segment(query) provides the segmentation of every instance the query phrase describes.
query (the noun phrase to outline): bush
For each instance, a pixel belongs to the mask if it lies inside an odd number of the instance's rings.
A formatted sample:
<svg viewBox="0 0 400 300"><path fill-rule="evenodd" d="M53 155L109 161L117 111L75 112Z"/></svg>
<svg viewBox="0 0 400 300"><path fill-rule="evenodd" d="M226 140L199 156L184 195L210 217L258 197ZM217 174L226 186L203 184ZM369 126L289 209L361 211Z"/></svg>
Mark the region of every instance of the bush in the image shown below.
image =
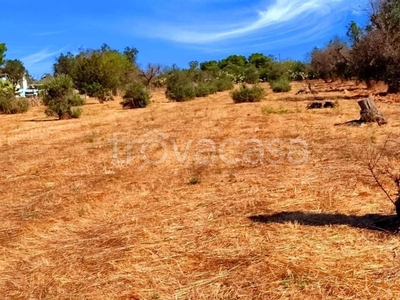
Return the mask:
<svg viewBox="0 0 400 300"><path fill-rule="evenodd" d="M83 110L74 110L73 107L83 105L85 102L80 96L74 93L73 84L72 79L67 75L61 74L45 82L43 92L42 94L43 98L43 102L47 107L45 113L49 116L56 116L60 119L66 119L79 117L82 111Z"/></svg>
<svg viewBox="0 0 400 300"><path fill-rule="evenodd" d="M280 78L280 79L270 82L271 87L274 93L275 92L279 93L282 92L289 92L291 89L290 81L288 79L284 78Z"/></svg>
<svg viewBox="0 0 400 300"><path fill-rule="evenodd" d="M28 111L29 107L29 103L27 99L23 98L15 98L15 88L9 80L0 80L0 112L6 114L10 114L23 113Z"/></svg>
<svg viewBox="0 0 400 300"><path fill-rule="evenodd" d="M229 90L233 89L234 85L231 79L227 77L222 77L224 78L219 78L215 80L215 86L217 91L220 92Z"/></svg>
<svg viewBox="0 0 400 300"><path fill-rule="evenodd" d="M245 82L251 84L255 84L259 82L260 75L257 69L254 65L251 64L244 70Z"/></svg>
<svg viewBox="0 0 400 300"><path fill-rule="evenodd" d="M123 102L122 100L121 105L125 108L135 109L136 108L143 108L147 106L150 102L151 95L150 94L147 89L143 84L139 82L137 82L130 84L126 89L125 94L123 97Z"/></svg>
<svg viewBox="0 0 400 300"><path fill-rule="evenodd" d="M181 85L176 85L167 87L166 93L166 97L169 99L174 100L178 102L187 101L195 98L196 95L194 83L189 83L188 83Z"/></svg>
<svg viewBox="0 0 400 300"><path fill-rule="evenodd" d="M6 114L11 114L24 113L28 111L29 109L29 104L28 100L24 98L20 98L8 97L0 96L0 112Z"/></svg>
<svg viewBox="0 0 400 300"><path fill-rule="evenodd" d="M167 85L165 94L168 99L173 100L179 102L190 100L195 98L196 94L196 87L194 82L190 75L190 72L186 71L174 70L169 75L167 79Z"/></svg>
<svg viewBox="0 0 400 300"><path fill-rule="evenodd" d="M196 97L204 97L214 93L216 93L217 89L215 85L211 82L205 82L203 83L199 83L195 88L195 93Z"/></svg>
<svg viewBox="0 0 400 300"><path fill-rule="evenodd" d="M72 109L71 107L71 112L70 114L71 118L79 118L81 115L83 111L82 108L78 107L73 107Z"/></svg>
<svg viewBox="0 0 400 300"><path fill-rule="evenodd" d="M13 98L15 94L15 89L12 83L8 80L0 80L0 97L3 98Z"/></svg>
<svg viewBox="0 0 400 300"><path fill-rule="evenodd" d="M243 84L240 88L235 90L231 92L231 96L233 100L235 103L250 102L259 102L265 95L263 88L257 85L254 85L254 86L250 88Z"/></svg>

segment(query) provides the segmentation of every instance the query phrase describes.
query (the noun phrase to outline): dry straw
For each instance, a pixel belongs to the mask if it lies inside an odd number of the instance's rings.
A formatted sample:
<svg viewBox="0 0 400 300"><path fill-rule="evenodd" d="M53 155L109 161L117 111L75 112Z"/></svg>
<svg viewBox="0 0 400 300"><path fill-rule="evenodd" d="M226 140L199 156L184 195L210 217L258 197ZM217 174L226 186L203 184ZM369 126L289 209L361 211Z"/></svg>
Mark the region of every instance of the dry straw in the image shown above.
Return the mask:
<svg viewBox="0 0 400 300"><path fill-rule="evenodd" d="M391 232L375 230L373 214L390 215L394 213L392 204L385 198L369 173L363 151L368 145L380 145L389 133L396 138L400 133L400 123L394 98L375 99L376 103L389 120L387 126L367 125L355 128L333 127L334 123L347 121L358 117L357 95L368 93L363 86L352 83L334 83L331 91L327 84L316 82L314 87L325 100L338 100L341 109L310 111L305 107L314 95L294 95L303 85L295 82L290 93L274 95L266 84L262 85L269 95L260 103L233 104L228 91L184 103L169 103L160 91L154 93L150 107L138 110L122 110L117 101L101 105L92 100L85 106L82 119L50 122L44 117L44 107L36 107L26 114L0 117L1 178L0 275L0 291L3 299L398 299L400 295L399 236ZM124 143L118 146L120 164L115 163L109 141L115 132L123 141L144 140L143 135L155 128L167 136L167 142L174 138L182 153L189 140L213 139L218 145L227 138L242 141L257 139L267 142L277 138L284 141L278 150L287 153L290 139L301 139L308 142L309 155L307 164L294 165L285 160L279 164L266 163L252 165L240 162L232 166L219 160L207 165L199 165L194 146L183 164L170 154L162 164L145 166L140 173L140 146L133 144L131 164L123 164ZM227 154L230 158L239 157L248 149L244 142L227 146ZM263 106L289 110L288 114L262 114ZM147 155L157 158L163 153L159 146L152 144ZM201 179L198 184L187 184L195 175Z"/></svg>

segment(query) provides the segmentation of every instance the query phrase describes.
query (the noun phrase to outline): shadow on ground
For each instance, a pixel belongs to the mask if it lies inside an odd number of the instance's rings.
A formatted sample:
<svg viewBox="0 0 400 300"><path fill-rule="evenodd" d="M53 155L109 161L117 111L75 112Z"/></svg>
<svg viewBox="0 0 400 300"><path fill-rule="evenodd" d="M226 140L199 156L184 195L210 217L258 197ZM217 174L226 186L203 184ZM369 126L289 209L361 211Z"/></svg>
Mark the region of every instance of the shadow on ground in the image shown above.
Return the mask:
<svg viewBox="0 0 400 300"><path fill-rule="evenodd" d="M343 225L346 225L357 228L397 233L400 228L400 219L395 215L389 215L369 214L361 216L338 214L328 214L324 213L320 214L316 213L310 213L295 211L297 212L282 212L270 215L259 215L251 216L248 218L254 222L263 223L288 223L295 222L302 225L311 226Z"/></svg>
<svg viewBox="0 0 400 300"><path fill-rule="evenodd" d="M56 118L54 119L33 119L23 120L23 122L50 122L57 121L60 119Z"/></svg>

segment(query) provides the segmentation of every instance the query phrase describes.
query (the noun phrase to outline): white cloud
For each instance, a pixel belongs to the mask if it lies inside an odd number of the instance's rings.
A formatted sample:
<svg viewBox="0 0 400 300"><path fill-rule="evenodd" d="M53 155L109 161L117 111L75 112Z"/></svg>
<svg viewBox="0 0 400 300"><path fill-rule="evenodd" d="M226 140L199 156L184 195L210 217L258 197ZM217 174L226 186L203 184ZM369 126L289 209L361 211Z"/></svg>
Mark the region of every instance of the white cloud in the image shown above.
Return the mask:
<svg viewBox="0 0 400 300"><path fill-rule="evenodd" d="M32 35L39 36L52 36L61 34L65 32L66 31L61 30L63 31L49 31L37 32Z"/></svg>
<svg viewBox="0 0 400 300"><path fill-rule="evenodd" d="M135 24L135 33L146 37L157 38L197 47L218 46L231 46L243 43L250 40L264 44L268 42L274 43L287 41L298 42L308 41L321 35L318 30L334 28L345 14L351 14L360 2L365 2L366 0L349 1L343 0L274 0L264 4L259 3L257 8L253 7L251 11L247 5L245 13L241 12L241 8L237 6L230 11L224 10L219 19L215 17L219 13L213 10L211 19L207 20L207 15L201 15L195 12L184 20L176 15L176 21L172 21L174 17L170 16L164 22L155 20L142 21Z"/></svg>
<svg viewBox="0 0 400 300"><path fill-rule="evenodd" d="M21 58L21 60L30 73L34 75L38 75L43 72L44 68L44 66L51 66L51 62L47 61L51 58L53 59L69 46L67 46L59 49L55 51L50 52L48 48L45 48L35 53L26 56ZM48 70L49 73L52 70Z"/></svg>
<svg viewBox="0 0 400 300"><path fill-rule="evenodd" d="M48 48L43 49L37 52L24 57L21 59L24 63L27 66L35 64L42 61L59 54L68 47L64 47L62 48L52 52L49 52Z"/></svg>

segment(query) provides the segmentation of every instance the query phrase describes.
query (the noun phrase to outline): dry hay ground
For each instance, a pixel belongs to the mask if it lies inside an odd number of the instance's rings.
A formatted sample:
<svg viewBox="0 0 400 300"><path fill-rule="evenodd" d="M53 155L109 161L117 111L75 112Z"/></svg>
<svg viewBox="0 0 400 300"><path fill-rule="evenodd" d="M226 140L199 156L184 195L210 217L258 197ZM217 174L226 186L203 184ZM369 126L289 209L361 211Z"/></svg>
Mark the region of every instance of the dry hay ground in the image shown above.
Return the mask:
<svg viewBox="0 0 400 300"><path fill-rule="evenodd" d="M123 111L117 101L104 104L89 101L80 120L53 121L44 117L44 107L36 107L26 114L0 117L1 180L0 239L0 291L3 299L398 299L400 295L399 235L372 229L373 214L392 215L394 211L391 203L385 198L368 173L363 149L367 146L381 144L390 132L396 139L400 134L399 107L391 101L376 101L389 120L387 126L368 125L357 128L338 126L332 124L358 118L357 95L368 93L362 86L351 83L337 84L339 91L329 92L329 85L318 82L315 88L325 91L315 95L293 96L303 85L295 82L293 92L273 95L267 86L268 96L260 103L232 104L228 91L184 103L169 103L160 91L153 95L153 103L145 109ZM202 139L212 139L219 147L226 139L236 139L241 144L227 144L227 159L239 158L246 154L251 159L257 159L257 154L248 153L247 139L258 139L266 143L280 138L279 153L265 153L263 164L252 165L244 162L229 165L218 158L213 164L201 165L198 158L207 159L207 153L200 153L204 146L197 143ZM162 137L169 154L163 164L142 166L140 149L144 141ZM308 163L293 165L285 155L282 163L277 163L277 154L291 151L290 139L302 139L308 143ZM305 110L306 103L315 99L338 100L339 107L334 109ZM163 148L155 143L147 143L146 153L153 161L163 156ZM182 155L191 138L193 143L183 164L174 154L173 139ZM122 141L118 146L118 161L113 160L113 133ZM123 160L129 142L133 145L130 164ZM158 130L163 136L142 136L152 130Z"/></svg>

